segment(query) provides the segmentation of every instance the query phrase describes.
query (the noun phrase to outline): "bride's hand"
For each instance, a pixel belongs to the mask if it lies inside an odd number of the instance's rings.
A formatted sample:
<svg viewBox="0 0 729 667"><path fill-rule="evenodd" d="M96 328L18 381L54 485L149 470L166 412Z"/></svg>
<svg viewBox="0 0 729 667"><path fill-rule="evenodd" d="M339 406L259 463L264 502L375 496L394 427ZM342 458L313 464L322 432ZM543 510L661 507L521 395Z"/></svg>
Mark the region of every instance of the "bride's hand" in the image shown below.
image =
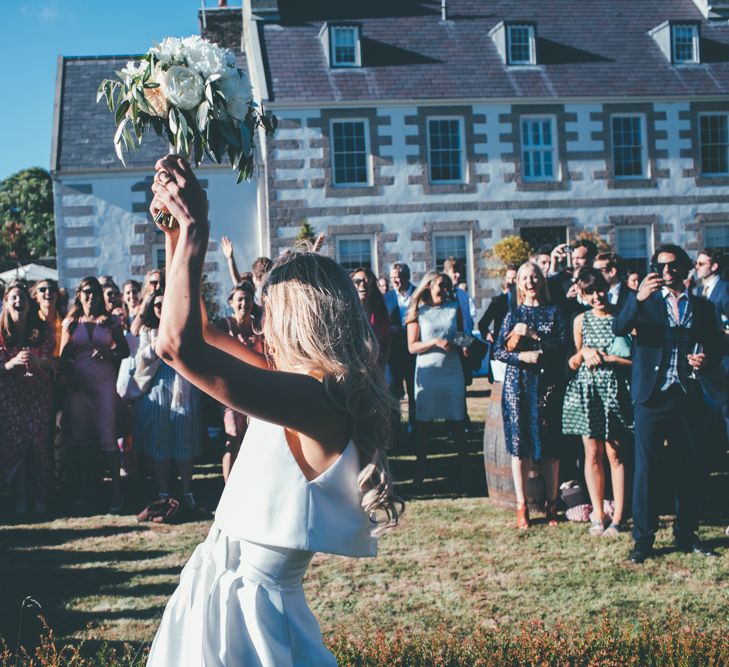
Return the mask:
<svg viewBox="0 0 729 667"><path fill-rule="evenodd" d="M178 222L180 231L195 226L207 227L208 204L206 195L199 182L186 161L178 155L169 155L158 161L155 167L156 172L152 186L154 197L150 207L150 211L154 219L160 212L170 213ZM165 227L159 226L166 234L171 232Z"/></svg>

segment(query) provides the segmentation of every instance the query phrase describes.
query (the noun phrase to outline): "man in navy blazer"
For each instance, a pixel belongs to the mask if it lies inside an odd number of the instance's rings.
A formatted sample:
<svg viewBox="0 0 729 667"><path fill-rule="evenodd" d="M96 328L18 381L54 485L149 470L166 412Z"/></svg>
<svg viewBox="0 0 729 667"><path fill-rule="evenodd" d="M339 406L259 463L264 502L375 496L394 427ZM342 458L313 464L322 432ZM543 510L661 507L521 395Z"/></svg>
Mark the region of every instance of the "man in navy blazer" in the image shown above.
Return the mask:
<svg viewBox="0 0 729 667"><path fill-rule="evenodd" d="M639 564L651 556L658 523L657 488L657 461L667 438L676 481L676 520L674 524L674 538L680 550L706 555L713 555L697 538L702 469L698 437L703 409L703 394L695 373L721 361L721 336L713 306L704 299L688 293L683 283L693 263L680 246L664 245L653 256L651 266L653 271L643 280L638 291L630 294L613 321L614 333L620 337L635 332L631 387L635 411L635 464L632 507L634 547L629 556L631 562Z"/></svg>

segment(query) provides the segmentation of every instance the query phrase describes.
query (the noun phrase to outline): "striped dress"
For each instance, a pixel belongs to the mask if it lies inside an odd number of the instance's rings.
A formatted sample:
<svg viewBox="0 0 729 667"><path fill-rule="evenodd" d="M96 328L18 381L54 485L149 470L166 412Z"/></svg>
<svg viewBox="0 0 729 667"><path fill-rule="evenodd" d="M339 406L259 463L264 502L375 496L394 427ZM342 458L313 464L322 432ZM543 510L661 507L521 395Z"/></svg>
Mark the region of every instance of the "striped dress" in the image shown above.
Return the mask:
<svg viewBox="0 0 729 667"><path fill-rule="evenodd" d="M182 460L195 458L201 452L203 435L201 392L180 376L167 364L159 358L158 367L148 392L136 401L134 420L134 437L136 443L140 443L143 451L152 459L159 460L172 458ZM158 358L153 345L158 331L143 328L140 335L140 343L137 355L137 366L142 356L147 363Z"/></svg>

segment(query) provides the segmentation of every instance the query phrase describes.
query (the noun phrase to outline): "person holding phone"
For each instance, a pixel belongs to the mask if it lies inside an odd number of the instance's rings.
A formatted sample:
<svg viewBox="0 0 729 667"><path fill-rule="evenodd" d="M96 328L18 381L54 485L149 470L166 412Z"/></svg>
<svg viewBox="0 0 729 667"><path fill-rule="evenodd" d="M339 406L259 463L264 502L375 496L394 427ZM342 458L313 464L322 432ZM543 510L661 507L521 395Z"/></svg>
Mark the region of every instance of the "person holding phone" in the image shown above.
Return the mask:
<svg viewBox="0 0 729 667"><path fill-rule="evenodd" d="M635 432L635 462L633 492L634 546L627 559L637 565L651 557L658 523L658 494L657 463L664 444L668 440L671 464L675 473L676 517L673 530L677 547L683 551L706 555L713 554L697 537L701 473L700 443L698 438L703 410L703 397L697 374L721 361L721 336L712 304L689 293L683 283L693 265L686 252L677 245L662 245L651 260L651 271L642 282L637 292L631 293L613 321L613 331L616 336L625 336L635 331L631 389L634 406Z"/></svg>

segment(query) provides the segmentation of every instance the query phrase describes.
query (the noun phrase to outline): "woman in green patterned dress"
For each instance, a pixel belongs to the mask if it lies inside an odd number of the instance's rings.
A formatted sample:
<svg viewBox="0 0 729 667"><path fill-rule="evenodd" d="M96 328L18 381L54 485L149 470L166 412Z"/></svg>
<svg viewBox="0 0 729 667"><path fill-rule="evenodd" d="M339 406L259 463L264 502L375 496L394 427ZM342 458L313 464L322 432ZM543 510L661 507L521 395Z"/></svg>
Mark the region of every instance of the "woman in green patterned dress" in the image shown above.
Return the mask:
<svg viewBox="0 0 729 667"><path fill-rule="evenodd" d="M574 320L575 353L569 360L569 367L577 373L567 386L563 411L563 433L582 435L585 449L585 477L592 505L590 533L594 535L614 536L623 530L625 495L625 467L621 444L632 427L633 419L628 375L631 348L629 339L617 337L612 333L613 308L608 301L608 284L600 272L590 267L580 270L576 283L583 300L592 309L580 314ZM611 524L606 528L603 507L605 481L604 460L606 452L610 464L615 508Z"/></svg>

